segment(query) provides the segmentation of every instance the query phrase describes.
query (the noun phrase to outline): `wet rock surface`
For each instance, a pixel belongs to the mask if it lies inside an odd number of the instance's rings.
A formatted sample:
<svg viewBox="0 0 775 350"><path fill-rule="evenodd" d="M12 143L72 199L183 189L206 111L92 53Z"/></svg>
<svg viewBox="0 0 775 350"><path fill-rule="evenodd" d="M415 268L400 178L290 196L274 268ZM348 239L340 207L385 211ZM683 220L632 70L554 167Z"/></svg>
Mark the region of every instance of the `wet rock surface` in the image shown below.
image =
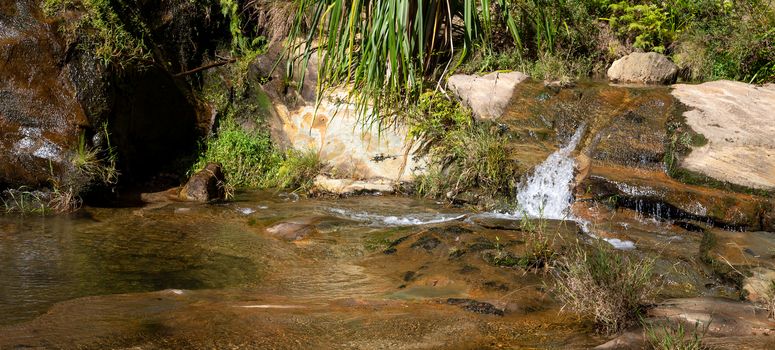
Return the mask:
<svg viewBox="0 0 775 350"><path fill-rule="evenodd" d="M12 251L30 250L24 265L8 263L24 257L0 253L0 283L12 287L12 295L34 295L36 300L49 300L41 305L13 297L11 304L0 301L0 348L19 346L45 347L52 343L65 348L199 348L227 344L249 348L386 348L409 349L517 347L587 349L612 339L595 335L590 325L563 311L547 290L552 275L531 268L498 263L490 257L527 257L533 227L541 227L558 253L588 239L574 223L548 222L502 228L481 226L474 220L456 220L461 213L431 202L392 196L306 199L269 193L242 193L233 202L214 205L176 202L139 208L115 209L86 208L89 216L58 223L0 217L0 237ZM691 220L674 225L640 217L626 208L610 209L602 206L597 221L589 223L600 236L634 241L638 248L625 254L657 258L656 273L665 284L652 317L695 320L712 314L720 320L709 339L726 347L765 349L770 338L760 336L769 326L751 304L739 302L740 292L734 284L720 278L698 257L706 233L717 237L717 246L705 249L718 261L725 259L741 271L746 261L763 267L773 263L772 257L750 258L747 252L769 251L768 235L753 239ZM30 284L9 282L22 277L29 266L40 267ZM108 291L91 289L98 281L110 281ZM698 295L712 297L713 303L691 301ZM8 321L21 310L26 310L26 316ZM220 334L216 345L211 336ZM46 288L35 289L44 280Z"/></svg>
<svg viewBox="0 0 775 350"><path fill-rule="evenodd" d="M616 166L593 167L588 178L580 183L576 188L576 197L582 199L595 199L630 208L647 214L662 220L677 220L686 219L711 222L713 225L733 229L760 230L775 230L770 218L773 214L773 202L768 198L685 184L671 178L659 170L636 169Z"/></svg>
<svg viewBox="0 0 775 350"><path fill-rule="evenodd" d="M180 191L179 198L184 201L208 202L224 200L226 195L225 190L225 178L220 164L210 163L205 166L205 168L194 174L183 187Z"/></svg>
<svg viewBox="0 0 775 350"><path fill-rule="evenodd" d="M65 58L67 48L61 41L56 29L44 19L36 1L9 1L0 8L0 61L4 62L0 68L0 150L0 184L14 187L24 185L36 187L45 183L52 177L52 170L57 173L73 171L69 161L79 137L89 125L87 115L78 101L76 87L67 73L61 69L61 63Z"/></svg>
<svg viewBox="0 0 775 350"><path fill-rule="evenodd" d="M64 179L76 171L71 161L78 147L105 147L108 142L117 148L118 164L125 179L145 178L170 169L170 165L197 150L197 138L205 134L209 127L209 112L194 96L194 88L184 79L173 78L174 74L199 65L219 27L214 16L213 23L202 24L210 19L205 9L188 1L142 2L134 6L138 9L137 20L143 21L151 35L144 43L152 48L154 59L166 65L129 66L121 68L107 66L92 52L76 44L81 38L71 38L59 28L71 21L79 20L76 13L61 17L46 17L40 10L40 1L30 0L5 1L0 10L0 58L4 63L0 69L0 146L5 151L0 157L0 185L14 187L25 185L35 187L45 185L54 175ZM193 28L209 28L213 31L192 32Z"/></svg>
<svg viewBox="0 0 775 350"><path fill-rule="evenodd" d="M737 301L718 298L688 298L669 300L661 303L648 312L647 324L665 327L677 327L680 322L686 329L693 330L695 326L699 327L695 332L704 332L702 338L702 345L718 349L765 349L775 346L775 339L771 336L775 330L775 322L766 318L766 312L751 305ZM643 346L646 341L643 336L643 330L629 331L621 336L603 345L596 347L596 349L629 349Z"/></svg>

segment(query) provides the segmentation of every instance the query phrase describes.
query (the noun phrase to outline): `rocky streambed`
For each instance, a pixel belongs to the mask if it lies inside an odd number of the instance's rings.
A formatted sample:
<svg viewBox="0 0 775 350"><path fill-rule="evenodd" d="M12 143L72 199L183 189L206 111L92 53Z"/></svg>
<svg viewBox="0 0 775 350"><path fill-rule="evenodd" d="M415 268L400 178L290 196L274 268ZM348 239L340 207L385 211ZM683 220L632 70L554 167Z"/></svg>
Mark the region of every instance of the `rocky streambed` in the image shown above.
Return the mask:
<svg viewBox="0 0 775 350"><path fill-rule="evenodd" d="M431 202L391 196L369 196L335 200L303 199L277 193L243 193L232 203L217 205L175 203L137 208L113 209L86 208L74 217L42 218L2 218L0 348L160 349L165 348L399 348L590 348L612 340L594 333L593 325L564 310L548 290L552 274L523 268L509 261L524 255L531 234L515 215L464 212ZM740 287L702 260L703 255L728 262L735 267L754 265L772 268L775 239L768 233L739 233L679 222L656 221L629 209L590 208L590 216L597 215L596 234L635 242L637 248L626 253L658 259L657 273L663 284L653 316L714 318L705 340L722 348L766 348L773 345L772 324L763 310L739 300ZM557 249L590 239L574 221L543 221L542 225ZM630 348L643 336L637 330L616 340ZM705 236L715 237L716 245L704 245Z"/></svg>

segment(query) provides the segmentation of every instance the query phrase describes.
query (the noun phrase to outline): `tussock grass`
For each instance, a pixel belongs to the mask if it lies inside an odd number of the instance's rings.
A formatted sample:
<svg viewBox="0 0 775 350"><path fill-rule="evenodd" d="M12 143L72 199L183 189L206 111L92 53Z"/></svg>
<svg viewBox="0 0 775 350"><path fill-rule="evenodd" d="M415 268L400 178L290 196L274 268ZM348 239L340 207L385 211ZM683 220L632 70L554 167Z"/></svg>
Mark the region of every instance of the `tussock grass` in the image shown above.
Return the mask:
<svg viewBox="0 0 775 350"><path fill-rule="evenodd" d="M657 322L650 324L644 324L645 337L648 349L659 350L708 350L711 348L703 344L703 339L708 330L709 324L703 325L697 323L691 328L687 328L681 321L675 322L663 321L665 322Z"/></svg>
<svg viewBox="0 0 775 350"><path fill-rule="evenodd" d="M643 305L657 293L660 287L654 280L652 271L656 260L652 258L637 259L633 256L615 251L604 243L598 242L590 246L578 246L559 259L553 272L555 276L554 293L567 309L593 320L601 333L612 334L620 331L636 323L643 311Z"/></svg>

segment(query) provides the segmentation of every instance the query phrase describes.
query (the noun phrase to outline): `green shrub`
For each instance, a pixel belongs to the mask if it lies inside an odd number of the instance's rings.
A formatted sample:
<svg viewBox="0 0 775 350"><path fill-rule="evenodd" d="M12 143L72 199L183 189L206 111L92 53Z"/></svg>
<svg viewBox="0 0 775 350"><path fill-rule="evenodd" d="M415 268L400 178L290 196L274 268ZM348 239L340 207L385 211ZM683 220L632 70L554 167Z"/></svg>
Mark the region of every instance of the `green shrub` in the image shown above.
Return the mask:
<svg viewBox="0 0 775 350"><path fill-rule="evenodd" d="M312 187L315 177L320 174L323 164L320 159L317 151L313 150L300 151L296 150L289 150L286 154L284 159L274 173L270 182L266 184L269 187L274 187L304 192L308 190Z"/></svg>
<svg viewBox="0 0 775 350"><path fill-rule="evenodd" d="M283 156L274 149L268 132L260 131L251 132L244 129L232 119L228 118L223 120L217 131L217 135L209 139L206 143L205 148L192 170L202 169L207 163L214 162L221 164L230 184L237 187L262 187L281 163Z"/></svg>
<svg viewBox="0 0 775 350"><path fill-rule="evenodd" d="M419 107L413 117L409 135L420 144L417 155L427 155L429 159L429 166L426 174L418 177L417 184L419 194L431 197L455 196L460 193L470 190L475 190L487 197L498 195L509 196L513 195L520 174L519 164L509 156L505 134L499 131L495 125L486 125L474 123L470 112L462 107L459 102L450 100L439 93L427 93L422 95Z"/></svg>
<svg viewBox="0 0 775 350"><path fill-rule="evenodd" d="M314 179L320 172L323 167L317 152L313 150L302 151L290 150L284 154L276 149L272 143L269 133L264 131L248 131L228 117L221 124L216 135L207 140L203 151L198 160L192 167L188 173L192 173L205 167L209 163L213 162L221 164L230 186L246 188L270 188L287 189L295 191L306 191L311 187Z"/></svg>
<svg viewBox="0 0 775 350"><path fill-rule="evenodd" d="M626 1L608 5L612 13L608 19L612 29L628 41L632 43L633 47L649 51L664 53L675 37L675 29L668 27L668 12L661 7L655 4L631 4Z"/></svg>
<svg viewBox="0 0 775 350"><path fill-rule="evenodd" d="M578 246L567 255L559 259L555 271L555 284L553 290L560 301L569 309L583 316L593 319L601 332L608 334L616 333L636 323L643 310L643 304L657 293L658 285L653 281L652 272L655 263L655 259L637 259L614 250L604 242L598 242L590 247Z"/></svg>

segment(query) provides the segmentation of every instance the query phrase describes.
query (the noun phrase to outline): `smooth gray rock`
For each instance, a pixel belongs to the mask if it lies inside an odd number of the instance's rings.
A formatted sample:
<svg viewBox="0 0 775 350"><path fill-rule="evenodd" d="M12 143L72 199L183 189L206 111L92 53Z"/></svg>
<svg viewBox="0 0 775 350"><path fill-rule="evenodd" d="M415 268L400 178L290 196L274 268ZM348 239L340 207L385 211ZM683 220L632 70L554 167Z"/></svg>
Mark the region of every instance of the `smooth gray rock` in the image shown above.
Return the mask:
<svg viewBox="0 0 775 350"><path fill-rule="evenodd" d="M658 53L651 52L647 53L632 53L619 59L614 62L607 72L609 80L616 83L668 84L674 83L677 77L678 71L678 67L664 55Z"/></svg>
<svg viewBox="0 0 775 350"><path fill-rule="evenodd" d="M453 75L448 80L448 87L462 102L465 105L471 109L476 117L482 119L495 119L500 117L504 112L509 103L518 84L526 80L528 76L520 72L510 72L504 73L498 72L494 72L483 76L471 75Z"/></svg>
<svg viewBox="0 0 775 350"><path fill-rule="evenodd" d="M682 161L681 166L719 180L753 188L775 190L775 85L757 86L740 82L722 80L695 85L682 84L674 85L672 93L680 102L690 107L689 111L685 112L686 123L695 131L703 135L709 141L704 146L696 148Z"/></svg>

